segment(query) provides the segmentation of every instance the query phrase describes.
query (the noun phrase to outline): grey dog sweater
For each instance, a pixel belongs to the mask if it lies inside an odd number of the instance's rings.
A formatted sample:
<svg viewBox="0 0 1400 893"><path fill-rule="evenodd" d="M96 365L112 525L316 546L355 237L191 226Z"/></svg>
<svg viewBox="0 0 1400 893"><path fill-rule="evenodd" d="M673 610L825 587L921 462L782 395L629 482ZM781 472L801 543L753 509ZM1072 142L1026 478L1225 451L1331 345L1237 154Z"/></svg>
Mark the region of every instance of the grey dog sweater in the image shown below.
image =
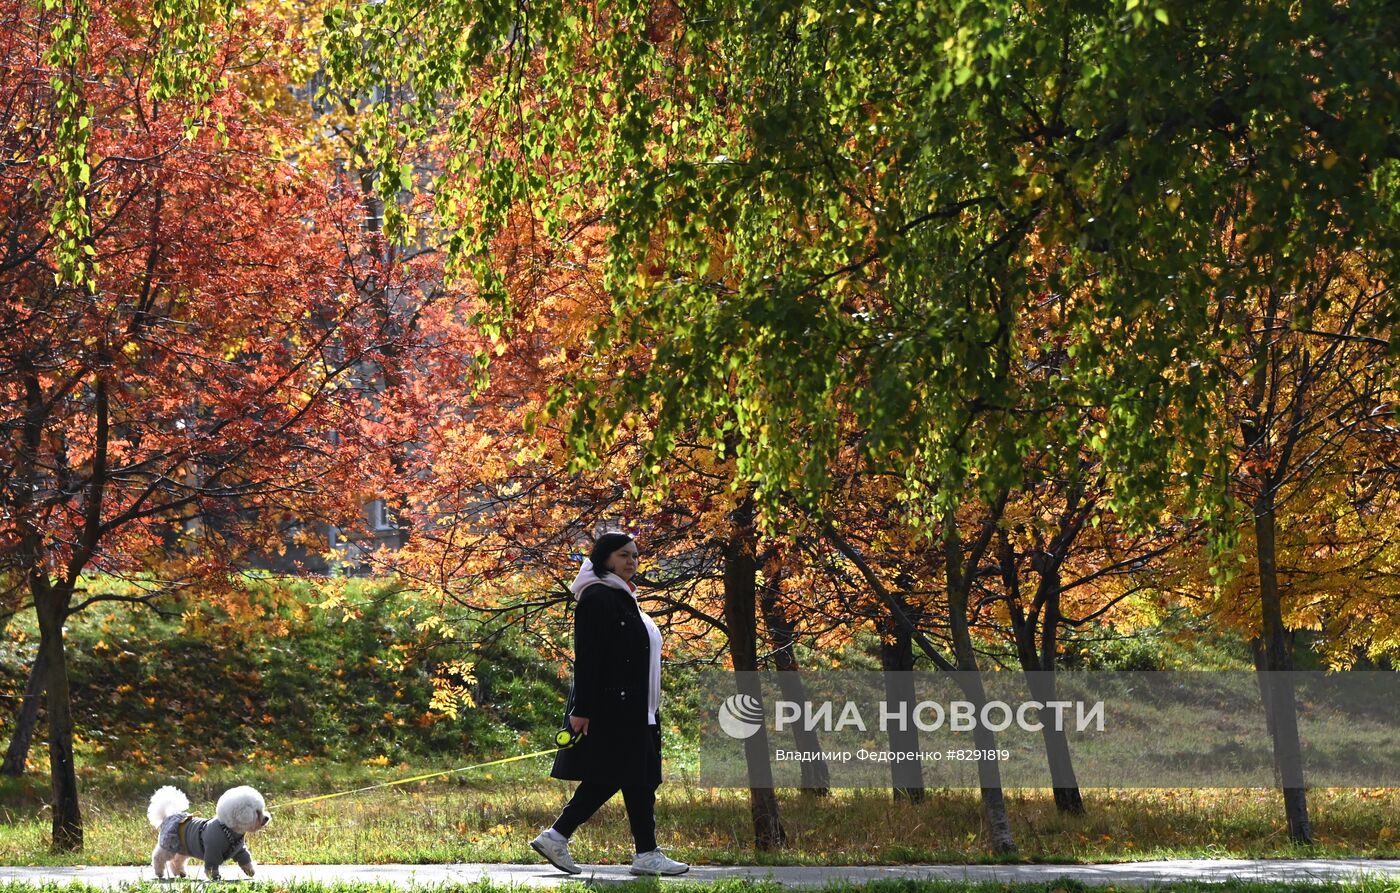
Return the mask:
<svg viewBox="0 0 1400 893"><path fill-rule="evenodd" d="M217 870L218 866L231 858L242 867L252 864L252 857L244 842L244 835L235 833L217 819L192 818L187 812L178 812L164 819L159 829L158 844L162 849L203 860L207 870ZM180 832L180 824L187 821L182 836Z"/></svg>

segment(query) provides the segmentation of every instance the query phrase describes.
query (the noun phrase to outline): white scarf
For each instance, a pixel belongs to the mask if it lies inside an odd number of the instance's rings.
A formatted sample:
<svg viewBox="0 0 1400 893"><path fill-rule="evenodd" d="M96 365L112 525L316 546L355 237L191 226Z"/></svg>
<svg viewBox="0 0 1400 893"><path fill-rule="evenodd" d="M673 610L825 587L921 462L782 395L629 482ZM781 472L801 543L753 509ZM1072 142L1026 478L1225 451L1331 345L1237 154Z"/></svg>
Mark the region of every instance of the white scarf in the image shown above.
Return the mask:
<svg viewBox="0 0 1400 893"><path fill-rule="evenodd" d="M650 656L648 698L648 724L657 725L656 717L660 702L660 660L662 647L659 629L638 603L638 611L646 627L650 641ZM569 589L577 599L590 585L601 584L626 592L636 600L636 587L631 583L608 571L601 576L597 574L590 558L585 558L579 572Z"/></svg>
<svg viewBox="0 0 1400 893"><path fill-rule="evenodd" d="M635 586L612 573L605 570L602 576L597 575L590 558L585 558L578 574L570 587L571 591L577 599L587 587L596 584L602 584L622 590L635 598Z"/></svg>

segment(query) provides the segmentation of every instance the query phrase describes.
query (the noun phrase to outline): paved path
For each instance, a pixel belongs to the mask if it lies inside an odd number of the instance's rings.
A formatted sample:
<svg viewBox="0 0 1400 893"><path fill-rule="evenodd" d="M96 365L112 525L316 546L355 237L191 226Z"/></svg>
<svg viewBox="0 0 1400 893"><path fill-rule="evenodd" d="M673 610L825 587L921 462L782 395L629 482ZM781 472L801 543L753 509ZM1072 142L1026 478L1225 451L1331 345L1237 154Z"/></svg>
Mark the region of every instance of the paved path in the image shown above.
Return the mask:
<svg viewBox="0 0 1400 893"><path fill-rule="evenodd" d="M709 881L731 878L771 879L789 887L820 887L834 880L859 881L908 878L1000 882L1040 882L1067 877L1089 884L1148 886L1179 880L1225 881L1230 879L1308 881L1355 880L1362 877L1387 877L1400 882L1400 860L1182 860L1086 865L942 865L790 867L696 866L676 880ZM378 882L404 887L470 883L486 879L502 884L538 887L554 887L570 876L538 864L451 864L439 865L259 865L258 881ZM25 881L36 884L80 882L109 889L153 878L149 866L46 868L0 866L0 882ZM633 879L624 865L586 866L578 879L603 884ZM242 877L235 865L224 865L225 878Z"/></svg>

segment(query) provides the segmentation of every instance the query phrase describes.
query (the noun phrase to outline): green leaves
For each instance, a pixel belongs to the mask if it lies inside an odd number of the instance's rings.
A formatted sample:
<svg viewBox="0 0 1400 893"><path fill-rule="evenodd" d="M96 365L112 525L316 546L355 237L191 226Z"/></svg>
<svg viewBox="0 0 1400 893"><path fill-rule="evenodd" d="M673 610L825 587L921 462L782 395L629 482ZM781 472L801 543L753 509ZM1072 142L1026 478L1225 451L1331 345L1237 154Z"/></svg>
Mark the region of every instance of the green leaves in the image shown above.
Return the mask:
<svg viewBox="0 0 1400 893"><path fill-rule="evenodd" d="M55 149L44 156L60 197L52 205L48 223L54 235L55 282L81 288L93 283L95 252L88 243L92 228L87 197L92 175L88 154L94 113L83 94L83 74L89 67L89 32L94 16L89 0L44 0L44 9L60 13L49 33L50 42L42 57L55 73L49 80L53 95ZM167 99L177 95L194 101L185 123L190 140L200 127L199 107L213 95L211 66L215 42L209 39L209 25L232 15L233 0L219 0L212 4L195 0L152 0L150 8L152 33L157 35L149 92L152 99Z"/></svg>
<svg viewBox="0 0 1400 893"><path fill-rule="evenodd" d="M49 224L55 236L55 282L81 286L90 280L92 272L88 258L82 250L91 233L91 225L86 206L85 190L90 181L90 168L87 163L90 111L81 94L80 82L72 75L81 67L87 47L87 31L90 21L90 11L86 2L77 2L68 14L57 22L51 32L52 42L44 54L45 63L58 72L50 79L56 121L54 149L45 156L60 196L51 206ZM46 8L55 8L46 0Z"/></svg>
<svg viewBox="0 0 1400 893"><path fill-rule="evenodd" d="M764 498L795 488L820 493L851 443L900 470L912 511L933 518L963 493L975 468L979 488L1016 480L1026 452L1061 445L1110 467L1120 508L1147 519L1172 468L1215 469L1210 381L1174 370L1201 367L1230 335L1216 324L1220 297L1301 273L1317 247L1375 242L1396 216L1395 176L1358 176L1355 159L1393 168L1397 94L1383 2L1364 0L1342 16L1261 5L1245 17L1219 5L1140 1L1031 7L1005 0L911 8L782 2L755 7L705 0L673 24L639 1L599 8L558 0L531 5L529 22L517 22L514 6L445 7L422 0L383 0L372 15L404 24L390 36L372 29L367 6L330 14L329 69L346 89L364 91L401 77L413 120L426 120L444 103L453 106L456 176L439 181L456 264L485 285L503 314L511 305L491 266L491 240L526 206L555 238L582 220L604 220L610 234L602 277L615 309L600 335L654 348L649 368L598 386L570 428L577 449L630 410L656 411L658 449L679 433L735 437L743 471ZM406 190L415 184L395 155L386 122L372 120L367 131L385 182ZM1029 370L1025 347L1035 326L1055 334L1064 354L1053 371ZM1231 260L1229 239L1248 240L1249 264ZM1205 512L1220 511L1221 497L1201 487Z"/></svg>

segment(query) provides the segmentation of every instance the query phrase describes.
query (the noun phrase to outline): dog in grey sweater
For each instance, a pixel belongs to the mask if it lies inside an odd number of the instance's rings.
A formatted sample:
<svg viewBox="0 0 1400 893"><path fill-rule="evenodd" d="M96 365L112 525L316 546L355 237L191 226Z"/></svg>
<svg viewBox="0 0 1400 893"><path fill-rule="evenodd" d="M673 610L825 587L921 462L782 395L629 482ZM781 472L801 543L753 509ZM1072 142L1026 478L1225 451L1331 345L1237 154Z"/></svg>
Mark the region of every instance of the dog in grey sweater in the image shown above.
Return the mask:
<svg viewBox="0 0 1400 893"><path fill-rule="evenodd" d="M214 819L201 819L190 815L188 797L175 787L165 786L155 792L148 808L148 819L159 835L152 856L152 865L157 879L164 878L168 869L172 877L184 877L186 861L191 857L203 860L206 878L219 881L219 866L230 859L234 860L248 877L255 874L255 863L244 841L245 835L261 830L271 819L261 794L251 787L241 786L230 789L219 798Z"/></svg>

